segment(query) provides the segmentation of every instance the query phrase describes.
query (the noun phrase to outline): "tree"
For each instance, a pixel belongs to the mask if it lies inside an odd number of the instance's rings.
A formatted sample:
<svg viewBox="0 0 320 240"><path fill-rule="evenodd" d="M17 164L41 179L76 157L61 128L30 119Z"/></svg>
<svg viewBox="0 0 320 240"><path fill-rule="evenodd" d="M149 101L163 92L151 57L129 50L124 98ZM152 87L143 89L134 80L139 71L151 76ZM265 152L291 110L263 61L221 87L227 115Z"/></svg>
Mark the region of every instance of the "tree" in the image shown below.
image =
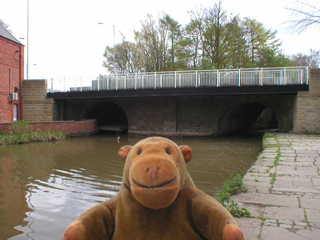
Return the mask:
<svg viewBox="0 0 320 240"><path fill-rule="evenodd" d="M202 49L201 42L202 44L202 38L201 29L202 21L198 19L193 19L185 28L183 33L184 37L180 40L180 46L182 46L183 55L185 60L185 64L187 68L196 69L200 66L201 61Z"/></svg>
<svg viewBox="0 0 320 240"><path fill-rule="evenodd" d="M162 28L159 24L156 24L156 22L151 15L148 15L148 18L142 22L142 27L139 33L137 30L135 33L135 40L138 47L142 54L142 59L141 59L144 63L145 70L149 72L157 71L161 71L165 70L166 60L166 53L167 49L166 42L167 32L166 34L166 29Z"/></svg>
<svg viewBox="0 0 320 240"><path fill-rule="evenodd" d="M291 63L294 66L308 66L312 68L316 68L320 66L320 50L318 51L317 51L310 49L309 54L310 55L300 53L293 55L290 57Z"/></svg>
<svg viewBox="0 0 320 240"><path fill-rule="evenodd" d="M208 69L212 68L212 64L210 64L210 60L207 59L205 50L204 49L205 41L204 37L205 29L205 25L204 21L205 17L205 11L206 10L201 7L200 11L199 9L195 11L189 11L190 19L191 17L191 22L186 26L185 31L186 40L190 43L188 47L189 53L190 53L189 57L192 61L193 70L194 69Z"/></svg>
<svg viewBox="0 0 320 240"><path fill-rule="evenodd" d="M122 43L116 44L115 47L115 52L113 47L111 47L107 46L105 51L104 56L107 59L103 62L103 66L109 70L107 71L118 73L128 73L139 72L144 66L142 61L140 61L141 57L142 57L140 52L136 44L132 42L126 41L124 36L121 33L122 37ZM113 55L115 54L116 56ZM114 62L115 59L115 64Z"/></svg>
<svg viewBox="0 0 320 240"><path fill-rule="evenodd" d="M114 63L114 49L111 47L107 46L105 52L104 56L106 59L106 61L104 61L103 66L107 68L110 72L122 73L127 72L135 72L136 70L135 62L133 58L133 53L135 45L133 43L126 41L121 42L123 43L117 44L115 46L116 57L115 60L115 66Z"/></svg>
<svg viewBox="0 0 320 240"><path fill-rule="evenodd" d="M319 26L319 30L320 28L320 9L314 6L307 2L296 1L298 2L295 2L299 4L300 5L295 8L285 8L290 11L291 11L291 13L294 18L294 19L290 21L293 25L293 29L297 30L300 33L304 31L310 27L315 25Z"/></svg>
<svg viewBox="0 0 320 240"><path fill-rule="evenodd" d="M248 18L245 18L243 23L244 25L245 38L247 43L248 49L248 53L250 60L250 65L247 64L246 67L255 67L259 66L259 62L264 56L264 54L270 50L277 52L281 44L277 38L276 40L276 33L277 32L265 29L262 23L258 22L257 20L253 20Z"/></svg>
<svg viewBox="0 0 320 240"><path fill-rule="evenodd" d="M239 16L234 16L226 25L226 39L227 43L226 46L227 50L226 52L227 56L226 67L231 68L240 68L244 66L249 62L249 58L247 52L247 47L248 49L247 43L245 37L245 32L243 24Z"/></svg>
<svg viewBox="0 0 320 240"><path fill-rule="evenodd" d="M204 35L204 39L203 50L205 51L206 55L211 61L212 67L216 68L220 68L225 67L225 61L224 63L225 57L224 51L225 45L225 25L227 20L227 16L226 12L222 8L221 0L218 4L215 3L213 8L205 9L204 24L204 29L203 33Z"/></svg>
<svg viewBox="0 0 320 240"><path fill-rule="evenodd" d="M275 49L271 48L265 48L261 50L261 52L257 66L262 67L287 67L291 65L291 61L283 54Z"/></svg>
<svg viewBox="0 0 320 240"><path fill-rule="evenodd" d="M276 32L265 28L262 23L256 20L247 18L241 19L238 15L234 16L228 17L227 12L223 9L220 1L210 8L204 8L194 11L189 11L190 19L190 23L183 27L175 20L167 14L163 14L162 18L154 19L151 15L147 15L147 19L141 22L142 25L140 31L135 31L135 38L134 42L128 42L124 39L122 43L116 45L116 68L122 72L138 72L142 69L148 72L161 71L171 71L191 69L234 68L259 67L288 66L289 60L282 54L280 49L281 43L276 37ZM105 54L106 60L103 65L113 71L113 48L107 46Z"/></svg>
<svg viewBox="0 0 320 240"><path fill-rule="evenodd" d="M181 25L167 14L166 13L162 19L160 19L161 26L166 29L166 31L170 40L170 43L165 46L168 46L168 50L170 57L170 58L169 62L165 68L168 70L176 70L178 66L177 66L176 62L178 61L177 58L178 45L181 37Z"/></svg>

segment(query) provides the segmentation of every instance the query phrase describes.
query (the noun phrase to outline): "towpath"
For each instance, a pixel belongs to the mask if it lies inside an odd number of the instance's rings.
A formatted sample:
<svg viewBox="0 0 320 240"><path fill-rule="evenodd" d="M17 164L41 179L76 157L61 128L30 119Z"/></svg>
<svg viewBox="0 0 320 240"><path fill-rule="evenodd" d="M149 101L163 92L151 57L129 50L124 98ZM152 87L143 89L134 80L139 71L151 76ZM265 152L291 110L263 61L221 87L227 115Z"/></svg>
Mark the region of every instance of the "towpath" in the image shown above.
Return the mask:
<svg viewBox="0 0 320 240"><path fill-rule="evenodd" d="M248 192L232 196L230 199L238 203L240 207L246 207L251 213L251 218L238 218L237 221L245 236L245 240L304 240L309 239L316 240L320 240L320 177L319 173L320 163L320 135L273 134L275 135L267 137L264 141L264 150L258 157L256 162L249 170L244 177L244 184L248 188Z"/></svg>

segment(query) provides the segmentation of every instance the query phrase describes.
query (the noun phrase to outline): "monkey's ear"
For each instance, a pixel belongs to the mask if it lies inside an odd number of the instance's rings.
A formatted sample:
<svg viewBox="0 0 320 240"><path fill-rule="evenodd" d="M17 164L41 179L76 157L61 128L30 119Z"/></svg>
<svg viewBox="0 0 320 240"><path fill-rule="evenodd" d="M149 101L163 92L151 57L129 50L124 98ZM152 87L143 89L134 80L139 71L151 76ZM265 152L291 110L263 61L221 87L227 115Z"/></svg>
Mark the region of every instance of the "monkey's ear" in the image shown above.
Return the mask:
<svg viewBox="0 0 320 240"><path fill-rule="evenodd" d="M192 149L189 146L185 145L181 145L183 146L179 146L180 150L182 153L184 157L186 163L190 161L193 155Z"/></svg>
<svg viewBox="0 0 320 240"><path fill-rule="evenodd" d="M130 145L124 145L126 146L122 146L119 150L118 154L120 158L124 161L126 161L126 158L128 154L132 148L132 146Z"/></svg>

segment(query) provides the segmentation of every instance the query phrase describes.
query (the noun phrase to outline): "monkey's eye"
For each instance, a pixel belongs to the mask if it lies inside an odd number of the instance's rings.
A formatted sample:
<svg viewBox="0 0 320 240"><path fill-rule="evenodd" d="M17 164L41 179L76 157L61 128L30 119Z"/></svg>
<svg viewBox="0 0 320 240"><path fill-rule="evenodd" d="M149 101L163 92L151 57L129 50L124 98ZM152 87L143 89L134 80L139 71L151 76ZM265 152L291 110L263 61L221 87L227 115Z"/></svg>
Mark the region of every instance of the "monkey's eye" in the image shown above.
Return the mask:
<svg viewBox="0 0 320 240"><path fill-rule="evenodd" d="M138 156L139 155L142 153L142 149L139 149L137 152Z"/></svg>
<svg viewBox="0 0 320 240"><path fill-rule="evenodd" d="M170 155L171 153L169 149L164 150L166 151L166 153Z"/></svg>

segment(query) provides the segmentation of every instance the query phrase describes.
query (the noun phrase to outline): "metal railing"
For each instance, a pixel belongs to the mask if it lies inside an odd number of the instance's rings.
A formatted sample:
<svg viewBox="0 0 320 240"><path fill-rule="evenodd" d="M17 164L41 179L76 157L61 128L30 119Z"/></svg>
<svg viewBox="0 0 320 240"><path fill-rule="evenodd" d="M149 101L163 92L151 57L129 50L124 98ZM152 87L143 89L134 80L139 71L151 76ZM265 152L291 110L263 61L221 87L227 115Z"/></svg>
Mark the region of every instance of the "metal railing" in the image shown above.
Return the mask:
<svg viewBox="0 0 320 240"><path fill-rule="evenodd" d="M243 69L204 70L192 71L160 72L145 72L126 74L111 75L96 77L58 78L50 79L48 85L48 92L61 92L84 91L97 91L131 89L152 89L175 88L198 88L203 87L252 86L279 85L301 85L308 84L308 67L289 67L287 68L265 68Z"/></svg>

